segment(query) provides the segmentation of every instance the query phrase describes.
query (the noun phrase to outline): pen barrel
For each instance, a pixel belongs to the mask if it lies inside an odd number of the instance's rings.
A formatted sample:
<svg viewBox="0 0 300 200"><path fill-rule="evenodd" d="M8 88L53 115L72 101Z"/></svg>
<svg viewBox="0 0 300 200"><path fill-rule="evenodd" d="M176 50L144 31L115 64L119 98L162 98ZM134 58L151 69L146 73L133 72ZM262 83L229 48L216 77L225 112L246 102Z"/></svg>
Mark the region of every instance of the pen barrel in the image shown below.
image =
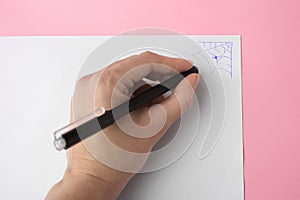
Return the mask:
<svg viewBox="0 0 300 200"><path fill-rule="evenodd" d="M112 111L114 119L116 120L129 113L149 103L158 97L162 95L168 91L176 87L184 78L190 74L194 73L198 73L198 69L194 66L192 68L184 72L180 73L178 73L169 79L166 80L148 90L145 91L129 100L129 101L122 104L113 109Z"/></svg>
<svg viewBox="0 0 300 200"><path fill-rule="evenodd" d="M123 103L116 107L111 110L106 111L103 115L91 119L85 123L80 125L77 127L71 130L60 136L65 140L66 144L64 149L67 149L85 139L89 137L107 127L114 123L115 121L129 113L149 103L166 92L177 86L184 78L190 74L195 73L199 74L197 67L193 66L192 68L184 72L176 74L176 75L149 89L134 97L128 101Z"/></svg>

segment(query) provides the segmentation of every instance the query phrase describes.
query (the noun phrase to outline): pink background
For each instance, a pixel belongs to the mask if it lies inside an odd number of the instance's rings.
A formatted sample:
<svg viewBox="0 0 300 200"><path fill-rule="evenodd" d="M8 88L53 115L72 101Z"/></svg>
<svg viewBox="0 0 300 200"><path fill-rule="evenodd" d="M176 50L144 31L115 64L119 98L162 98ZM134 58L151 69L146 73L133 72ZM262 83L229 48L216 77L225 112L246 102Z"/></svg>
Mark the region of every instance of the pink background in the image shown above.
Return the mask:
<svg viewBox="0 0 300 200"><path fill-rule="evenodd" d="M159 27L172 29L185 34L242 34L243 99L245 166L245 200L276 200L283 199L296 200L300 199L300 83L300 67L299 63L300 43L300 6L299 1L295 0L278 1L274 0L250 0L246 1L240 0L215 1L187 0L181 2L156 0L114 0L106 1L86 0L81 2L74 0L53 0L49 1L37 0L0 0L0 35L99 35L116 34L133 28L152 27Z"/></svg>

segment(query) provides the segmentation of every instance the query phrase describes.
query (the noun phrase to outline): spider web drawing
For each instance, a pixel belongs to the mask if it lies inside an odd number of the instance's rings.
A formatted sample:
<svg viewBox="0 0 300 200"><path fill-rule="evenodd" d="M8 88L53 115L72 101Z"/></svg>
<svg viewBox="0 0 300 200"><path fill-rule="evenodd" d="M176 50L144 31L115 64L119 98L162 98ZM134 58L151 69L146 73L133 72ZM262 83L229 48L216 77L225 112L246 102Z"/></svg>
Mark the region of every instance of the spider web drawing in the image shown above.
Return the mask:
<svg viewBox="0 0 300 200"><path fill-rule="evenodd" d="M215 42L199 41L200 46L206 51L216 65L216 69L224 71L230 75L230 78L232 78L232 54L233 42Z"/></svg>

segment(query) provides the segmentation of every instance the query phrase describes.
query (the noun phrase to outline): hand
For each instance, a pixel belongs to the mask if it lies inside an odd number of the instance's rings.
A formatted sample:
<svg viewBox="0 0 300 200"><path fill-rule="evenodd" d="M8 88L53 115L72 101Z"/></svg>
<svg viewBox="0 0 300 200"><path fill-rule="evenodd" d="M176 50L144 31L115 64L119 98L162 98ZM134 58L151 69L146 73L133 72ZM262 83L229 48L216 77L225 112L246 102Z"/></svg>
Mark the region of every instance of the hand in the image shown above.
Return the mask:
<svg viewBox="0 0 300 200"><path fill-rule="evenodd" d="M122 118L112 125L71 148L67 151L68 165L63 180L55 186L48 194L48 198L56 198L62 197L62 193L68 197L72 198L76 197L80 199L79 193L87 193L81 197L86 199L88 194L91 199L115 199L120 193L127 183L144 164L148 157L149 153L158 140L160 139L175 120L179 118L192 104L193 93L198 83L198 74L191 74L178 84L171 95L167 98L160 97L156 99L148 105L141 108ZM77 83L75 91L72 99L71 114L71 122L94 111L98 108L102 107L108 110L129 99L146 88L148 86L141 86L141 79L144 77L155 78L160 80L164 80L176 73L188 70L193 65L187 60L162 56L150 52L146 52L139 55L132 56L114 63L103 70L86 76L80 79ZM76 196L67 196L72 195L72 191L79 194ZM78 183L82 181L82 186Z"/></svg>

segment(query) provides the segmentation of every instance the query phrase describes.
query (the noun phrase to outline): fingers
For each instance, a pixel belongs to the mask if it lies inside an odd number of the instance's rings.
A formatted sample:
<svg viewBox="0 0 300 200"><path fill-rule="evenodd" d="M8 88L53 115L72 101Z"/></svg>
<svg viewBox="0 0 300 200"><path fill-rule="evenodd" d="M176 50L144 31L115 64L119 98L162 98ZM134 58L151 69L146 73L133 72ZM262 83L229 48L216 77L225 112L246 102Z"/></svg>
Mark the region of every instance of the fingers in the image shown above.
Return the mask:
<svg viewBox="0 0 300 200"><path fill-rule="evenodd" d="M172 58L165 56L159 55L149 51L148 51L136 56L132 56L132 57L126 60L124 60L124 66L122 69L125 71L127 71L139 65L141 65L151 63L155 63L165 65L170 67L179 72L185 71L189 69L189 67L190 69L192 64L188 61L184 59L178 58Z"/></svg>
<svg viewBox="0 0 300 200"><path fill-rule="evenodd" d="M192 104L193 95L194 91L198 84L199 80L199 75L197 74L191 74L181 81L175 89L173 94L169 96L166 100L164 100L161 104L165 109L167 113L168 118L167 122L167 126L171 124L177 119L186 111L189 109Z"/></svg>
<svg viewBox="0 0 300 200"><path fill-rule="evenodd" d="M135 55L117 62L108 67L106 71L108 75L114 75L117 79L122 77L125 73L129 72L131 75L129 78L134 82L139 81L140 79L153 72L163 74L170 73L174 73L174 71L180 72L185 71L191 68L192 64L188 61L184 59L178 58L172 58L159 55L148 51L139 55ZM141 66L133 71L137 66Z"/></svg>

